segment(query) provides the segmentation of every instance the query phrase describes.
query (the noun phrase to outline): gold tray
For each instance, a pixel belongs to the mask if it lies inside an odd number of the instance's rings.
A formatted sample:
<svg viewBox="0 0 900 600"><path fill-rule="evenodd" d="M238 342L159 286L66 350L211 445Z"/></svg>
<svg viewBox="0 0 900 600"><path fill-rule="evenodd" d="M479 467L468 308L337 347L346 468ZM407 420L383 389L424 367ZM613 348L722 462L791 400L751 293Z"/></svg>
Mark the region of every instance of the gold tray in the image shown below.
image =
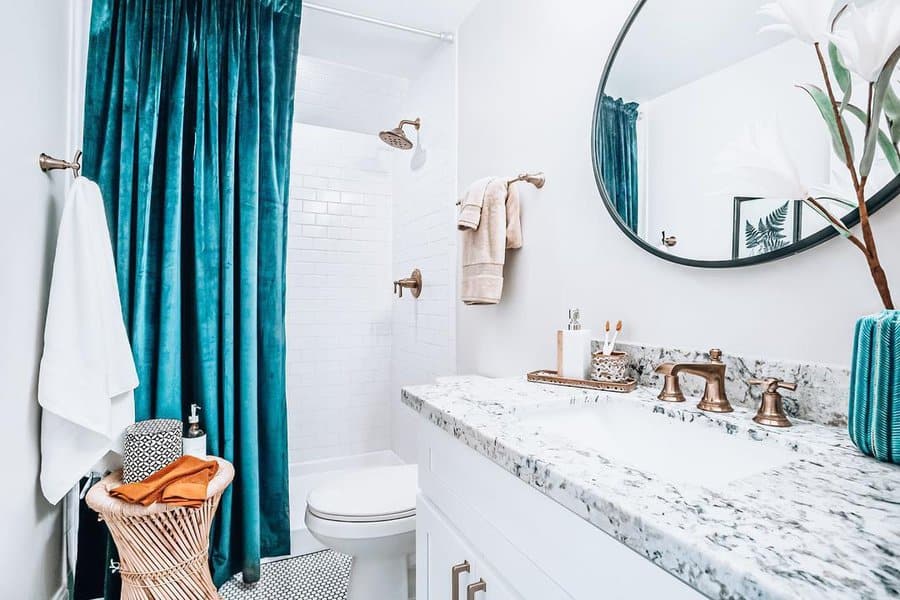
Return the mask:
<svg viewBox="0 0 900 600"><path fill-rule="evenodd" d="M628 393L634 391L637 386L636 380L630 378L622 382L601 381L567 378L559 377L556 370L539 370L527 374L527 380L531 382L543 383L555 385L624 393Z"/></svg>

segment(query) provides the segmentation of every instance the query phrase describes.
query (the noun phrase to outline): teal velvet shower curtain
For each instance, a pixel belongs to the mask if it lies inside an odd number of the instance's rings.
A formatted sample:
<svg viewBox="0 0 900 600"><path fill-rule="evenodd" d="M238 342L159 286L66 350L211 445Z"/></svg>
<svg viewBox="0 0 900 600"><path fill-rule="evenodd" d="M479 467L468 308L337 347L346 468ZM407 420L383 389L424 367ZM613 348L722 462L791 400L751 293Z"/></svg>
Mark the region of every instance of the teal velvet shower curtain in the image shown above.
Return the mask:
<svg viewBox="0 0 900 600"><path fill-rule="evenodd" d="M595 155L600 157L601 174L609 197L626 226L633 232L637 232L638 224L638 166L637 133L638 103L629 103L604 95L601 101L600 114L597 120L598 133L595 137L599 146Z"/></svg>
<svg viewBox="0 0 900 600"><path fill-rule="evenodd" d="M236 480L223 498L214 527L210 558L217 584L240 570L248 582L259 579L259 557L287 554L290 547L285 382L285 260L291 129L302 0L94 0L89 45L84 141L84 174L98 183L104 195L115 256L122 308L141 382L135 397L137 418L182 418L191 402L200 403L209 452L234 462Z"/></svg>

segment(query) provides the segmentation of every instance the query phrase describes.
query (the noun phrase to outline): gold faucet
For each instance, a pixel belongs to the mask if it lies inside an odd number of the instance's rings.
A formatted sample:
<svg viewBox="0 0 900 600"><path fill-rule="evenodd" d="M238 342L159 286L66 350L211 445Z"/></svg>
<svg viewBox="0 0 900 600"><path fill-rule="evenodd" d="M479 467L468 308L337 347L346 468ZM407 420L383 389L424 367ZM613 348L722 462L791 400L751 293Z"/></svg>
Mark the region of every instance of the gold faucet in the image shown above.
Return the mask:
<svg viewBox="0 0 900 600"><path fill-rule="evenodd" d="M785 413L783 405L783 399L778 389L786 389L792 391L798 389L796 384L772 377L761 379L751 379L747 381L751 385L758 385L765 386L760 407L753 420L762 425L777 427L788 427L792 425Z"/></svg>
<svg viewBox="0 0 900 600"><path fill-rule="evenodd" d="M422 288L422 277L419 269L414 269L410 277L400 279L393 282L394 292L395 294L399 292L399 297L403 298L403 289L410 289L414 298L418 298L420 296Z"/></svg>
<svg viewBox="0 0 900 600"><path fill-rule="evenodd" d="M665 376L663 388L658 397L661 401L680 402L686 400L680 388L678 377L679 373L689 374L699 376L705 379L706 383L702 399L698 405L699 409L712 412L732 412L733 410L727 398L724 384L725 380L726 365L721 361L722 351L714 348L709 351L710 362L682 363L665 362L656 367L655 371Z"/></svg>

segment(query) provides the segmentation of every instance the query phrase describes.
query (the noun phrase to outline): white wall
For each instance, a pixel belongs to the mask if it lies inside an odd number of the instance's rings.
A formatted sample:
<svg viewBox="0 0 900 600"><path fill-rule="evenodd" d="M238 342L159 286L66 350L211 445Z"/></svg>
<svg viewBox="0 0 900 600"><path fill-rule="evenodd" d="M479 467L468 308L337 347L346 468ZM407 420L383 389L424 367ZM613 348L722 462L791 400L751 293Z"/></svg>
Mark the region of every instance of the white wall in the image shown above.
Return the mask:
<svg viewBox="0 0 900 600"><path fill-rule="evenodd" d="M456 238L455 217L457 144L456 137L456 47L444 44L431 58L420 76L411 82L404 106L406 118L420 117L422 121L421 140L427 152L427 163L418 172L410 169L411 152L394 152L393 270L395 278L408 276L412 269L419 268L423 276L423 293L416 301L407 294L393 302L392 385L392 447L407 462L415 462L414 415L400 401L399 388L405 385L433 382L434 377L456 373L456 329L455 315L456 279Z"/></svg>
<svg viewBox="0 0 900 600"><path fill-rule="evenodd" d="M64 176L58 173L48 177L36 167L40 151L68 157L72 149L66 147L67 1L46 0L39 2L10 2L0 28L0 53L4 58L4 92L0 98L0 113L4 116L0 143L0 174L4 183L4 193L0 195L0 369L0 399L4 408L0 431L7 490L0 497L0 524L3 534L0 550L0 597L46 599L54 595L62 582L60 527L60 511L48 505L39 491L39 409L35 394L49 282Z"/></svg>
<svg viewBox="0 0 900 600"><path fill-rule="evenodd" d="M483 0L461 28L459 38L459 185L489 173L511 173L525 168L545 170L549 180L544 190L523 198L524 247L506 263L504 299L497 307L458 307L458 370L496 376L517 374L554 365L554 330L564 325L567 307L581 306L586 325L596 329L602 319L624 319L626 338L631 341L701 349L716 345L731 353L848 365L855 318L881 309L860 252L840 238L822 247L782 261L738 270L699 270L664 262L633 245L614 225L602 204L593 177L590 150L591 113L603 64L613 41L633 4L630 0L579 4L577 15L548 0ZM900 202L894 202L873 218L889 277L900 295L900 219Z"/></svg>
<svg viewBox="0 0 900 600"><path fill-rule="evenodd" d="M374 136L295 123L292 153L287 279L287 379L290 460L296 462L338 457L385 449L390 446L389 392L391 349L391 181L389 149Z"/></svg>
<svg viewBox="0 0 900 600"><path fill-rule="evenodd" d="M745 135L748 124L768 125L776 122L790 130L784 141L796 161L803 181L817 185L829 183L831 143L823 120L806 93L794 87L797 81L818 81L821 77L817 60L807 45L791 40L640 104L647 133L646 152L640 159L647 161L648 211L647 235L650 242L657 243L663 230L678 237L678 243L670 252L693 259L710 260L730 259L732 254L733 196L753 194L752 190L735 190L718 159ZM813 232L828 226L822 218L810 215ZM635 65L623 63L616 68L634 70ZM611 85L608 94L619 97L618 90Z"/></svg>
<svg viewBox="0 0 900 600"><path fill-rule="evenodd" d="M299 60L294 120L301 123L371 134L395 127L399 120L399 110L406 92L407 81L401 78L360 69L303 55Z"/></svg>

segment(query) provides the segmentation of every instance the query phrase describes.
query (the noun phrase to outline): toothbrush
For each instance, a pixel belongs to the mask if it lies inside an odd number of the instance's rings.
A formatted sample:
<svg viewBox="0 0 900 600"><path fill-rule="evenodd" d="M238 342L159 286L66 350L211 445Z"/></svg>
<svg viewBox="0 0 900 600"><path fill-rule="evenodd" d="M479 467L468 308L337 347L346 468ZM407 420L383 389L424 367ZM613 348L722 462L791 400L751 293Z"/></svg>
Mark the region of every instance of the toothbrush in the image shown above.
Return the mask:
<svg viewBox="0 0 900 600"><path fill-rule="evenodd" d="M603 354L606 355L608 354L609 339L610 331L610 322L607 320L605 324L605 331L603 349Z"/></svg>
<svg viewBox="0 0 900 600"><path fill-rule="evenodd" d="M623 324L621 320L619 320L616 325L615 331L613 335L612 339L609 345L609 350L605 353L610 356L613 352L618 336L622 329Z"/></svg>

